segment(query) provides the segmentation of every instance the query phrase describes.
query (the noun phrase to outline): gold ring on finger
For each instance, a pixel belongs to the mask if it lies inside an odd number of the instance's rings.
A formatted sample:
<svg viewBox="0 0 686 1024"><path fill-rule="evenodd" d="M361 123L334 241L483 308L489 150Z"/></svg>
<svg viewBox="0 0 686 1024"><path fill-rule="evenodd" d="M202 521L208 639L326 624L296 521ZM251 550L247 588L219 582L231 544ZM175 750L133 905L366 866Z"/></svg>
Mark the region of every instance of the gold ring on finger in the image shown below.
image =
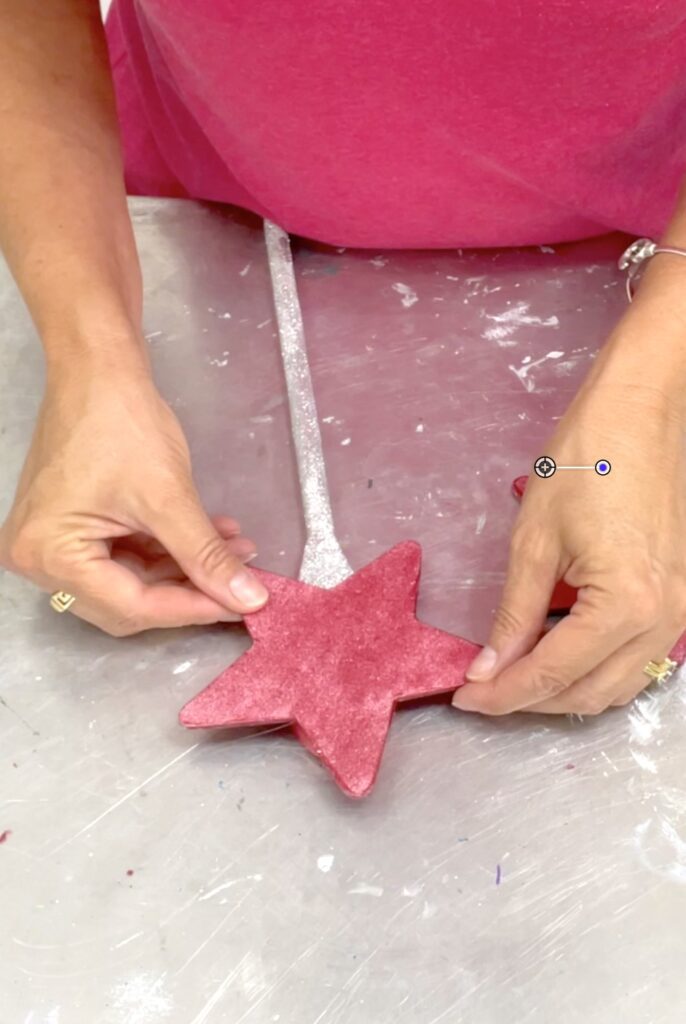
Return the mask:
<svg viewBox="0 0 686 1024"><path fill-rule="evenodd" d="M50 598L50 604L53 609L61 615L72 607L76 600L75 596L65 591L60 590L52 594Z"/></svg>
<svg viewBox="0 0 686 1024"><path fill-rule="evenodd" d="M643 671L650 679L659 683L664 683L672 676L677 667L677 662L667 656L662 662L650 661L643 670Z"/></svg>

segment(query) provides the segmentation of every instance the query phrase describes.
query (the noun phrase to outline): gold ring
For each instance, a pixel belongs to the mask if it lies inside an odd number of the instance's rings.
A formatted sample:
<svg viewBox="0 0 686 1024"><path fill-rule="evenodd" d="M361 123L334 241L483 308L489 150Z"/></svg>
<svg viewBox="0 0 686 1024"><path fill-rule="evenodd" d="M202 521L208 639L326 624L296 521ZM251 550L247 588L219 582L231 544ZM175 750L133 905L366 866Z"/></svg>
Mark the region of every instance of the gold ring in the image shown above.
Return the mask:
<svg viewBox="0 0 686 1024"><path fill-rule="evenodd" d="M73 605L76 599L74 596L64 591L57 591L50 596L50 606L57 612L61 614L69 610Z"/></svg>
<svg viewBox="0 0 686 1024"><path fill-rule="evenodd" d="M643 671L650 679L659 683L664 683L672 676L677 667L677 662L668 657L660 662L650 661Z"/></svg>

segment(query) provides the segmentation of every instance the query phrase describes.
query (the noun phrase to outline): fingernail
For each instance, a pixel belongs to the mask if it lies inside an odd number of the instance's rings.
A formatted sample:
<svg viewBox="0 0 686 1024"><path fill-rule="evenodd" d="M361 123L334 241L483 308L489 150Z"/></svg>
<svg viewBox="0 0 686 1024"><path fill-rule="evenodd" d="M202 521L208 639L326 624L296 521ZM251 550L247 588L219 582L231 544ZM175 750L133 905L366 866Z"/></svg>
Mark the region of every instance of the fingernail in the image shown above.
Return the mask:
<svg viewBox="0 0 686 1024"><path fill-rule="evenodd" d="M469 667L465 674L468 679L472 680L476 680L488 678L494 671L497 661L497 652L489 646L484 646Z"/></svg>
<svg viewBox="0 0 686 1024"><path fill-rule="evenodd" d="M234 574L229 583L229 587L234 597L245 606L251 609L261 607L265 602L268 596L268 592L262 583L249 570L241 569Z"/></svg>
<svg viewBox="0 0 686 1024"><path fill-rule="evenodd" d="M467 711L475 710L475 706L469 698L470 697L464 693L471 688L467 685L463 685L454 693L451 701L452 705L460 710Z"/></svg>
<svg viewBox="0 0 686 1024"><path fill-rule="evenodd" d="M252 561L258 557L258 552L253 552L242 558L242 561L246 564Z"/></svg>

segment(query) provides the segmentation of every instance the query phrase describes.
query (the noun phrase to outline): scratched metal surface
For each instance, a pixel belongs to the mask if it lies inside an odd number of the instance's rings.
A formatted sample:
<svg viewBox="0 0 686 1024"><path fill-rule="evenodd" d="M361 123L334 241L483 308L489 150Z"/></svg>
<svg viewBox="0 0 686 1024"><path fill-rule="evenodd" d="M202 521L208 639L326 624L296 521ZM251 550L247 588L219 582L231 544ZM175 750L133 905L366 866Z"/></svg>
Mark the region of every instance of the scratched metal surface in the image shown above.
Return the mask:
<svg viewBox="0 0 686 1024"><path fill-rule="evenodd" d="M364 803L350 803L286 733L197 736L177 727L176 710L246 645L234 631L217 627L113 641L68 617L55 616L29 587L5 575L0 582L0 833L10 830L0 848L0 1024L400 1024L665 1023L681 1019L686 905L686 704L681 681L634 706L585 723L528 718L488 721L457 714L446 706L407 709L396 716L376 791ZM355 568L403 537L420 538L426 553L420 612L426 620L483 641L502 578L513 511L508 484L531 463L624 302L614 263L620 239L550 250L503 253L360 253L297 245L296 258L340 539ZM146 331L160 386L189 431L200 488L210 508L237 514L258 542L263 566L295 573L303 541L261 228L248 218L176 202L136 201L132 205L147 281ZM27 444L43 376L33 333L4 267L0 272L0 447L3 514Z"/></svg>

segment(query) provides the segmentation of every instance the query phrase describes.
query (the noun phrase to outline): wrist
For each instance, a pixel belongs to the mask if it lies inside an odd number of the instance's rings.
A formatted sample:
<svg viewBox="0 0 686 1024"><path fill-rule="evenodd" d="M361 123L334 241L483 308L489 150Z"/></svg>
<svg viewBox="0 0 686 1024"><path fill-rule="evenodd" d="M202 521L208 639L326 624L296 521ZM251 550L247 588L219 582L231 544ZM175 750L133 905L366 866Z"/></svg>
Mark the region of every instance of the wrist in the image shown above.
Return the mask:
<svg viewBox="0 0 686 1024"><path fill-rule="evenodd" d="M658 288L645 293L643 300L630 306L599 353L586 383L595 390L607 389L614 393L622 392L636 402L651 405L670 405L672 413L682 416L686 413L686 321L680 309L674 309L668 299L667 293Z"/></svg>
<svg viewBox="0 0 686 1024"><path fill-rule="evenodd" d="M636 307L650 307L654 312L679 322L686 330L686 255L667 253L658 253L648 261L635 294L634 303ZM686 245L682 245L683 249L686 253Z"/></svg>
<svg viewBox="0 0 686 1024"><path fill-rule="evenodd" d="M113 304L99 303L94 307L84 303L70 315L45 325L41 333L49 376L63 378L73 374L125 373L150 375L150 365L147 349L140 324L135 324L125 311Z"/></svg>

